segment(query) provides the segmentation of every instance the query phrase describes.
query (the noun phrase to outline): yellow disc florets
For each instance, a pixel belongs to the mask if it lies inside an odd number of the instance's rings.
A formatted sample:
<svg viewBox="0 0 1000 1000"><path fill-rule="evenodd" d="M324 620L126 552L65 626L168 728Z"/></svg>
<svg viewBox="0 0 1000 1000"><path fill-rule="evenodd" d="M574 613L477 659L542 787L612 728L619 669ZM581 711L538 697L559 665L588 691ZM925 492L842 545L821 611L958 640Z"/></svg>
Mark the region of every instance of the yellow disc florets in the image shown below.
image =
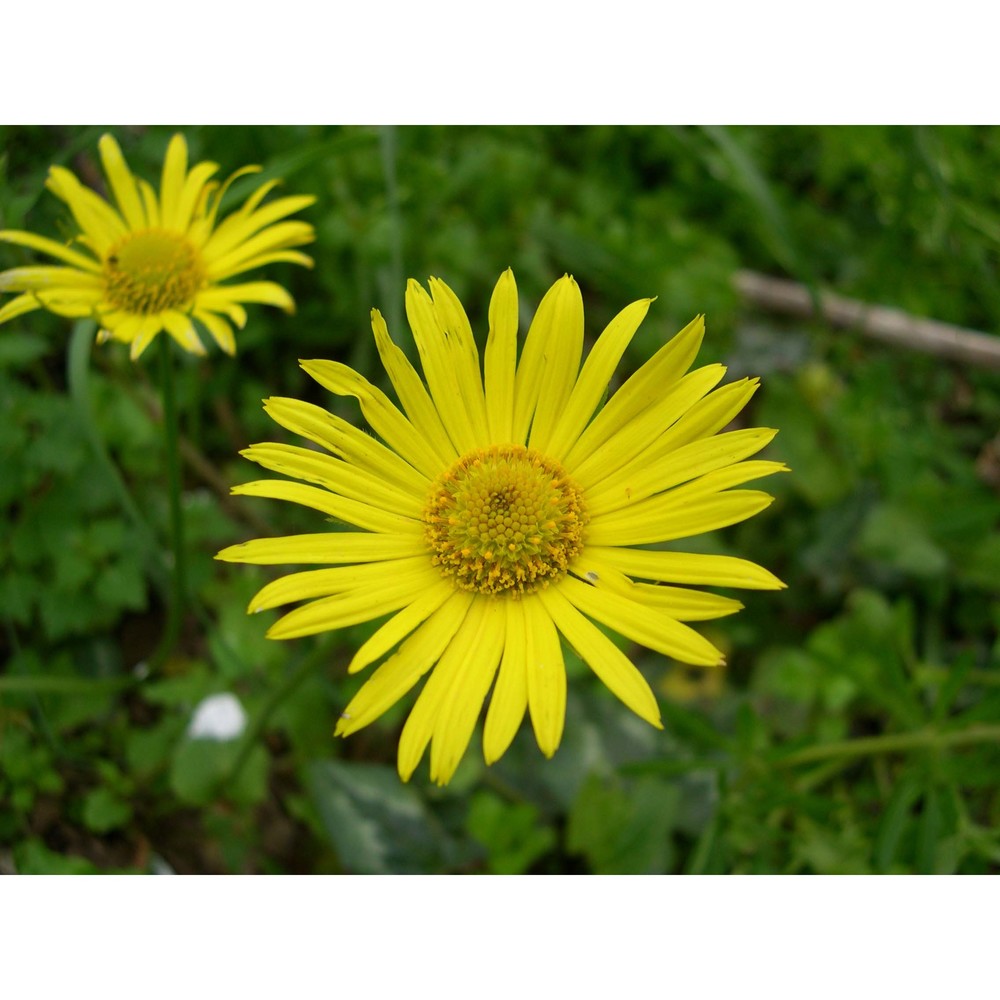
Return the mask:
<svg viewBox="0 0 1000 1000"><path fill-rule="evenodd" d="M205 281L198 253L183 237L161 230L148 230L129 235L109 251L103 264L108 298L118 308L128 313L146 315L188 306Z"/></svg>
<svg viewBox="0 0 1000 1000"><path fill-rule="evenodd" d="M522 446L502 445L474 451L462 457L436 481L424 511L425 535L436 565L461 588L487 594L508 594L515 597L542 587L563 576L583 545L583 533L587 518L581 492L558 463Z"/></svg>

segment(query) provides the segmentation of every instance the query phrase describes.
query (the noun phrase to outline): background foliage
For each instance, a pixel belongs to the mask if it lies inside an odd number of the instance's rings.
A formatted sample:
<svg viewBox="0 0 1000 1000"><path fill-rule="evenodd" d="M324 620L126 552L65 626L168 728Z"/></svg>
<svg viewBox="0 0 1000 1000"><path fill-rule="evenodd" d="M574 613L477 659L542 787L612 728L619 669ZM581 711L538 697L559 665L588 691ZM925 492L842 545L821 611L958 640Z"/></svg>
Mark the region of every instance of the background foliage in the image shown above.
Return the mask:
<svg viewBox="0 0 1000 1000"><path fill-rule="evenodd" d="M191 587L197 595L179 655L150 665L163 623L167 505L155 373L113 345L95 351L85 387L67 379L68 322L36 312L0 329L0 616L0 869L23 872L991 872L999 865L1000 611L1000 377L807 323L778 320L741 304L730 279L743 266L990 332L1000 327L1000 132L969 129L349 128L186 128L193 158L219 161L223 173L256 161L294 193L315 193L316 270L272 269L300 305L295 317L256 307L235 358L179 359ZM638 648L630 651L659 694L667 730L659 734L630 715L573 659L566 737L555 759L545 763L525 730L500 764L486 770L474 745L448 788L429 786L425 766L407 786L395 777L394 752L406 705L345 742L331 739L332 724L360 681L343 668L372 625L285 644L263 640L267 615L246 617L246 601L274 572L213 562L218 547L257 535L319 530L310 511L226 493L254 474L237 450L279 434L259 405L270 394L312 399L356 420L350 403L327 395L298 369L296 358L338 358L379 379L367 318L375 304L405 342L402 297L406 277L443 276L462 298L479 333L495 277L510 264L517 275L525 321L552 280L568 270L580 281L592 336L629 300L659 296L623 365L622 377L698 312L708 313L709 335L701 358L765 380L746 421L782 429L767 457L788 461L795 472L767 482L778 502L752 522L696 541L701 550L741 554L773 569L790 585L786 592L745 594L746 611L706 629L730 657L726 672L681 668ZM97 186L96 142L103 129L0 128L0 227L61 234L67 222L42 187L49 164L67 164ZM187 728L199 702L223 690L238 695L250 719L243 737L231 744L191 738ZM170 129L115 130L136 172L156 177ZM94 458L92 436L104 439L140 516L129 516L112 469ZM30 254L0 245L0 269L28 262Z"/></svg>

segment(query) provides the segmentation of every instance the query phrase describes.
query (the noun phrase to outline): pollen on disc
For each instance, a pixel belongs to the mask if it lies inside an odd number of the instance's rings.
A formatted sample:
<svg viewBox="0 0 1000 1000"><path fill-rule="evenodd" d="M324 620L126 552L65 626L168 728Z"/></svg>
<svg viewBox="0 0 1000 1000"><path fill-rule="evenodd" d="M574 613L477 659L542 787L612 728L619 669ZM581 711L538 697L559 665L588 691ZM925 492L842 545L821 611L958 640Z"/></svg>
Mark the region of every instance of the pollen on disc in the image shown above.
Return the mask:
<svg viewBox="0 0 1000 1000"><path fill-rule="evenodd" d="M436 481L424 511L425 535L436 565L461 588L487 594L507 594L515 596L538 589L562 577L583 546L583 533L587 520L582 493L558 463L524 446L506 445L474 450L461 458Z"/></svg>

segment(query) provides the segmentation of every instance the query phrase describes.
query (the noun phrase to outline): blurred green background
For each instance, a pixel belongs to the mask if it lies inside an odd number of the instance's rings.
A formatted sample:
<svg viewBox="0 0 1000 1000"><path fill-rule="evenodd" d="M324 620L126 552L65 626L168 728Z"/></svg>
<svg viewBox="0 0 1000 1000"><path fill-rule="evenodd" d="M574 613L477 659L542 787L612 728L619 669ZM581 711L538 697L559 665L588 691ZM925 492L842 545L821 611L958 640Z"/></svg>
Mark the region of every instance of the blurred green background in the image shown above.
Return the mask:
<svg viewBox="0 0 1000 1000"><path fill-rule="evenodd" d="M1000 864L1000 526L1000 373L895 347L814 320L781 318L739 298L732 277L742 267L989 333L1000 329L1000 131L974 128L339 128L185 127L193 160L214 159L227 172L257 162L290 193L315 193L316 269L268 268L298 301L296 316L254 306L236 357L179 358L189 572L195 598L178 652L154 671L147 666L163 627L168 507L154 351L133 366L120 344L94 350L86 406L67 386L68 322L38 311L0 328L0 654L0 870L22 872L199 872L776 873L993 872ZM344 666L373 625L282 644L262 638L272 614L245 615L248 597L281 571L213 562L219 547L260 535L322 530L313 511L227 493L257 473L236 452L255 440L288 440L260 409L268 394L308 398L357 421L351 402L328 396L298 369L297 358L338 358L380 381L367 316L377 305L402 345L404 280L439 275L459 293L480 335L493 283L511 265L521 293L522 330L545 289L566 271L582 286L591 338L629 300L658 296L619 373L622 379L699 311L707 314L708 334L699 362L725 361L731 378L760 374L764 385L741 420L782 430L765 457L788 461L794 472L765 483L777 503L749 523L689 543L691 549L742 555L777 572L788 591L739 594L747 609L702 629L729 654L725 672L684 668L639 648L629 650L660 698L666 730L658 733L631 715L573 658L565 739L553 761L542 759L526 726L499 765L483 767L477 738L448 788L430 786L425 763L408 786L395 776L396 736L412 698L348 741L332 739L333 722L364 677L348 678ZM42 190L48 165L62 163L98 187L97 128L0 128L0 227L69 236L62 204ZM196 706L220 691L235 694L249 718L243 736L228 742L194 738L189 729ZM113 128L135 172L155 181L172 128ZM90 442L102 437L157 542L146 545ZM30 252L0 244L0 270L35 261Z"/></svg>

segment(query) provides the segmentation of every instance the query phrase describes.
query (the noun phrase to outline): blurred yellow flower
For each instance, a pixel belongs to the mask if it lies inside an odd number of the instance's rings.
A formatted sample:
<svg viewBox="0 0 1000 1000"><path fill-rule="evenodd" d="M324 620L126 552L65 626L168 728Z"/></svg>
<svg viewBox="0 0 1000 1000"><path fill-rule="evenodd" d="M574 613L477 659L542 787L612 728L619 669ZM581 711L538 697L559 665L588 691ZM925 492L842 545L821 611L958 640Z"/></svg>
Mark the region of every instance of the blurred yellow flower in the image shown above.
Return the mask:
<svg viewBox="0 0 1000 1000"><path fill-rule="evenodd" d="M403 410L354 370L333 361L302 361L302 367L332 393L353 397L384 444L320 407L293 399L269 398L264 407L277 423L327 451L273 443L253 445L242 454L269 470L305 481L263 480L236 487L235 493L297 502L363 530L255 540L227 548L217 558L233 562L337 565L288 575L264 587L249 605L251 613L306 599L274 624L267 635L284 640L392 615L357 652L348 669L356 672L389 654L346 708L335 732L348 735L375 720L430 672L400 737L397 768L406 781L429 745L431 779L443 784L453 777L492 686L482 742L487 764L502 757L528 711L539 748L550 757L560 744L565 718L566 678L560 635L623 703L652 725L661 727L658 704L644 677L599 626L684 663L718 666L721 652L684 622L717 618L739 610L739 601L674 584L701 584L767 589L784 586L770 572L742 559L639 547L698 534L743 520L769 506L767 493L730 488L786 469L781 463L745 460L769 443L776 431L758 428L719 433L752 397L758 381L745 379L715 390L726 369L714 364L686 374L701 344L705 325L699 316L658 352L599 408L616 366L650 306L648 298L629 305L610 322L581 367L584 336L583 302L575 280L564 276L543 298L517 360L518 298L511 271L500 277L490 305L484 372L466 313L450 287L432 277L429 292L411 280L405 305L422 364L423 380L391 338L380 313L372 311L375 344Z"/></svg>
<svg viewBox="0 0 1000 1000"><path fill-rule="evenodd" d="M159 194L147 182L133 176L114 137L105 134L98 145L114 206L81 183L71 171L51 166L46 186L69 207L80 233L69 245L26 231L0 230L0 240L40 251L62 262L59 266L27 266L0 272L0 292L21 292L0 309L0 324L39 307L66 317L94 317L100 325L99 340L115 339L131 344L130 357L137 358L163 329L187 351L201 355L205 351L194 324L201 325L227 354L236 352L232 324L242 329L247 317L242 303L268 303L292 312L294 301L284 288L270 280L224 285L225 280L271 262L284 261L311 266L311 258L293 248L312 242L315 233L309 223L285 218L315 202L312 196L288 196L261 206L264 197L280 182L270 181L257 188L240 209L218 221L221 198L235 178L260 169L245 166L221 185L211 180L219 165L205 161L188 169L187 145L182 134L173 136L165 157Z"/></svg>

